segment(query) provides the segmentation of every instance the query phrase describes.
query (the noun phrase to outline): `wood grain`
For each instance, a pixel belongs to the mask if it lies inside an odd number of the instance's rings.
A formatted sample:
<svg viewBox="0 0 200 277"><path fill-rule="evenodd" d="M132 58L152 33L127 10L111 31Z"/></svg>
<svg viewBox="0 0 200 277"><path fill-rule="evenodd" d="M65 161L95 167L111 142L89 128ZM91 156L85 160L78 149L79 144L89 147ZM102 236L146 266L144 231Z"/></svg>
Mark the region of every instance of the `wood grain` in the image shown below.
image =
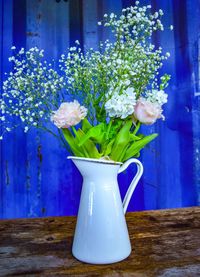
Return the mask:
<svg viewBox="0 0 200 277"><path fill-rule="evenodd" d="M200 276L200 207L194 208L128 213L127 220L132 246L132 253L127 259L119 263L107 265L91 265L79 262L72 256L71 251L72 242L76 217L54 217L30 219L8 220L4 220L0 222L0 276L107 276L160 277L173 277Z"/></svg>

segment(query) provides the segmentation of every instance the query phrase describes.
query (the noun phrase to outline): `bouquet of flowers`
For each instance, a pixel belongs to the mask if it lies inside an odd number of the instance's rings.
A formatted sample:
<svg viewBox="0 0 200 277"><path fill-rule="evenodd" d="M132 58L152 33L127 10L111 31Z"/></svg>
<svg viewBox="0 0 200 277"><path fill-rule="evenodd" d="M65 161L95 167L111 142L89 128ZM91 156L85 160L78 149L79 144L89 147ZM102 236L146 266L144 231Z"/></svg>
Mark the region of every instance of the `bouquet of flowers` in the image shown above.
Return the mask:
<svg viewBox="0 0 200 277"><path fill-rule="evenodd" d="M141 124L151 125L159 118L165 119L162 113L162 105L167 102L167 95L164 91L171 76L165 74L161 77L158 73L164 62L170 55L169 53L162 54L162 47L156 48L152 43L152 33L164 30L160 19L163 14L162 10L151 14L151 5L140 7L137 0L136 5L122 10L122 14L118 16L113 13L109 15L105 14L103 20L97 24L101 27L111 28L113 35L113 41L100 42L98 51L91 48L83 52L77 40L74 47L70 47L66 53L62 54L58 62L47 63L44 59L44 51L35 47L25 51L23 47L17 54L16 47L11 47L15 54L8 59L13 63L13 70L8 74L3 84L3 92L0 101L0 120L3 132L0 136L2 140L5 133L23 124L25 133L33 126L42 129L62 140L64 146L69 146L71 153L76 156L101 159L108 159L123 162L132 157L138 157L142 148L155 138L157 134L145 136L139 132ZM16 124L13 123L13 117L18 117L19 119ZM50 121L56 126L50 126Z"/></svg>

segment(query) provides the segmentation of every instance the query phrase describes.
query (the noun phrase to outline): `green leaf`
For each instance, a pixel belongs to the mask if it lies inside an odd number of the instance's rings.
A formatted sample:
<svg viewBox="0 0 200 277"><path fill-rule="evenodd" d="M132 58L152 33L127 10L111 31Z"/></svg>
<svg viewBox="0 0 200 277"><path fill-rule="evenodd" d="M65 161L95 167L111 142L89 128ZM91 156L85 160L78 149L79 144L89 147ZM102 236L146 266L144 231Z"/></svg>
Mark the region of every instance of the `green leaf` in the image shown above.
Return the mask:
<svg viewBox="0 0 200 277"><path fill-rule="evenodd" d="M159 135L155 133L155 134L150 135L143 138L138 141L134 142L127 150L125 155L123 159L123 161L125 161L132 157L133 157L139 153L141 149L151 141L157 137Z"/></svg>
<svg viewBox="0 0 200 277"><path fill-rule="evenodd" d="M88 120L86 119L88 118L84 118L82 121L82 129L84 133L87 133L92 127L92 126Z"/></svg>
<svg viewBox="0 0 200 277"><path fill-rule="evenodd" d="M141 137L139 136L133 135L135 134L130 134L130 140L132 141L136 141L141 140Z"/></svg>
<svg viewBox="0 0 200 277"><path fill-rule="evenodd" d="M116 136L119 132L120 128L121 128L123 123L124 123L124 121L120 119L115 119L112 125L112 127L109 131L108 136L107 134L108 138L113 139L111 138L116 138Z"/></svg>
<svg viewBox="0 0 200 277"><path fill-rule="evenodd" d="M72 151L75 156L84 157L84 153L82 152L80 148L76 142L76 140L73 136L69 130L70 129L62 129L62 130L64 137L69 145Z"/></svg>
<svg viewBox="0 0 200 277"><path fill-rule="evenodd" d="M79 143L83 136L79 128L76 132L76 130L74 127L73 129L75 136L75 141L78 146L81 150L84 155L84 157L90 158L88 157L90 157L90 155L87 150L84 146L80 146Z"/></svg>
<svg viewBox="0 0 200 277"><path fill-rule="evenodd" d="M124 150L127 146L130 140L130 129L132 125L132 120L128 120L124 125L119 132L116 137L115 142L112 149L110 157L111 159L117 161L121 161L122 157L122 153L124 153Z"/></svg>
<svg viewBox="0 0 200 277"><path fill-rule="evenodd" d="M115 138L113 139L105 146L105 151L104 149L103 155L106 156L110 155L113 145L115 141Z"/></svg>
<svg viewBox="0 0 200 277"><path fill-rule="evenodd" d="M100 123L99 125L93 127L80 139L79 146L82 146L87 140L91 138L96 142L100 144L102 143L105 133L105 125L104 123Z"/></svg>
<svg viewBox="0 0 200 277"><path fill-rule="evenodd" d="M136 135L136 134L140 128L141 124L138 120L136 127L135 125L135 128L132 134L135 135Z"/></svg>
<svg viewBox="0 0 200 277"><path fill-rule="evenodd" d="M98 160L101 156L96 147L94 143L89 139L80 147L84 149L84 153L86 153L86 157L93 158L97 158ZM80 129L78 129L77 134L78 140L80 141L85 135L85 133Z"/></svg>

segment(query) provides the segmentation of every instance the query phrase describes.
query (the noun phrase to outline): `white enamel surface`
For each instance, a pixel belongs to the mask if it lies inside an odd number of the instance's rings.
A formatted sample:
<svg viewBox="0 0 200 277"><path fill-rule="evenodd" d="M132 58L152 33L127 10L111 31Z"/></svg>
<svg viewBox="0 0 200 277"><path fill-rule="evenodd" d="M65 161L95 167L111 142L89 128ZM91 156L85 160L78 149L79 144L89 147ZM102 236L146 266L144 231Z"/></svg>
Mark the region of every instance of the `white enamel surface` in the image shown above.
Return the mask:
<svg viewBox="0 0 200 277"><path fill-rule="evenodd" d="M117 262L124 259L130 255L131 251L131 247L120 194L117 181L117 177L121 163L118 163L98 162L94 159L90 159L73 157L67 157L73 160L83 177L83 183L77 221L73 244L72 251L73 255L79 260L84 262L96 264L105 264Z"/></svg>

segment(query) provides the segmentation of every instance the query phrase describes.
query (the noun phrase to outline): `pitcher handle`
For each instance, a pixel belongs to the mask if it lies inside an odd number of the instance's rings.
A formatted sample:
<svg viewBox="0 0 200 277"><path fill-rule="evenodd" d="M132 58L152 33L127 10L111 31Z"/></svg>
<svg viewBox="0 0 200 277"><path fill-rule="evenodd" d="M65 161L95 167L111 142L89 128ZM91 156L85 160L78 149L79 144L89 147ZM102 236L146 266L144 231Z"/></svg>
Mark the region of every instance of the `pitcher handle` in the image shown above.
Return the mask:
<svg viewBox="0 0 200 277"><path fill-rule="evenodd" d="M125 214L129 203L133 193L143 173L143 167L142 163L138 160L134 158L130 158L132 159L127 160L119 169L118 173L120 173L124 171L130 164L135 163L137 166L137 172L130 185L129 186L123 201L123 206L124 214Z"/></svg>

